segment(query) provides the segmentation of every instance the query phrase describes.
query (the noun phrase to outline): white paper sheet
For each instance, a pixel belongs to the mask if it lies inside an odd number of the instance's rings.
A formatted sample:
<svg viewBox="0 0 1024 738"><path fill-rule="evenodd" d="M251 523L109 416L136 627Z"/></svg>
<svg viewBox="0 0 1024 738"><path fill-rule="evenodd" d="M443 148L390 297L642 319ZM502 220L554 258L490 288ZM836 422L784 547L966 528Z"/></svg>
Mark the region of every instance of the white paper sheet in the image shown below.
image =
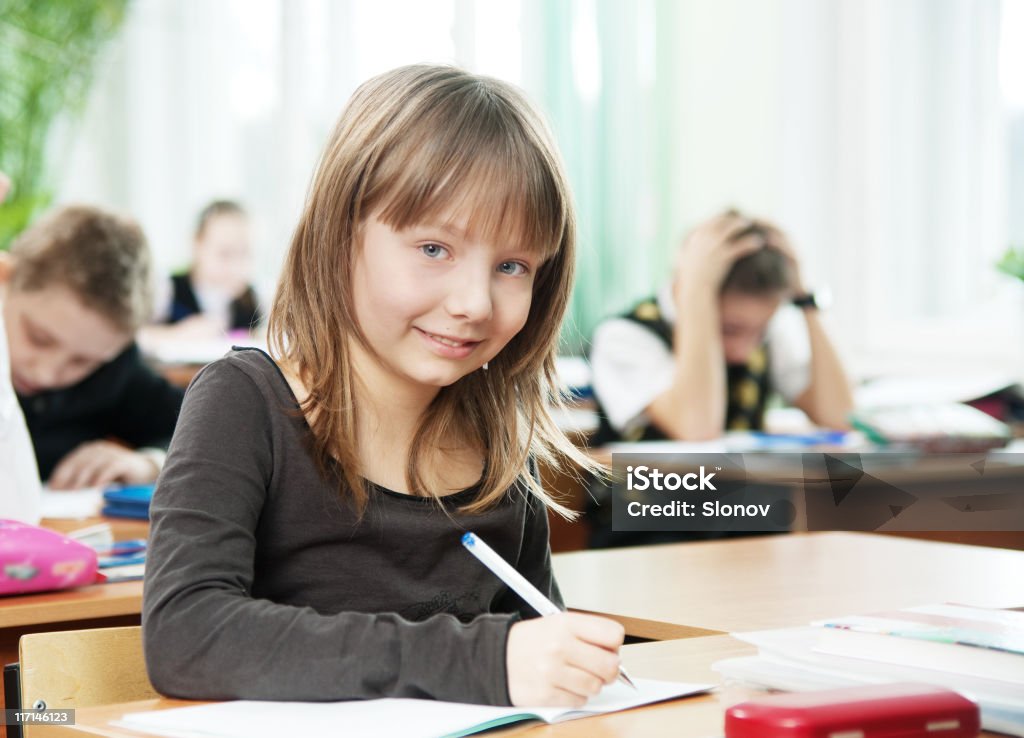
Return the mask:
<svg viewBox="0 0 1024 738"><path fill-rule="evenodd" d="M620 710L706 691L713 685L636 679L637 691L620 683L610 685L582 709L497 707L413 699L393 699L324 703L237 701L166 710L127 714L114 725L172 738L275 738L282 735L351 736L373 736L377 738L429 738L466 734L476 727L482 729L495 721L509 720L515 716L532 716L552 723Z"/></svg>

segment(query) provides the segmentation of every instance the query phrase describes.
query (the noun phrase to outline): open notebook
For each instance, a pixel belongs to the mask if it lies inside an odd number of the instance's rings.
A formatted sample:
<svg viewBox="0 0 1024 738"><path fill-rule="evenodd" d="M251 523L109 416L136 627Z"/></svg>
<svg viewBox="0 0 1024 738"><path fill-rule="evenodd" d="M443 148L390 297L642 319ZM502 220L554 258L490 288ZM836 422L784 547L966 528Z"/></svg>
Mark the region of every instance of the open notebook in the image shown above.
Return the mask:
<svg viewBox="0 0 1024 738"><path fill-rule="evenodd" d="M497 707L414 699L388 699L327 703L236 701L165 710L125 714L116 726L172 738L276 738L283 735L351 736L372 735L376 738L402 737L407 738L448 738L467 735L516 721L537 720L553 723L616 711L706 691L714 685L635 679L637 691L619 682L609 686L580 709Z"/></svg>

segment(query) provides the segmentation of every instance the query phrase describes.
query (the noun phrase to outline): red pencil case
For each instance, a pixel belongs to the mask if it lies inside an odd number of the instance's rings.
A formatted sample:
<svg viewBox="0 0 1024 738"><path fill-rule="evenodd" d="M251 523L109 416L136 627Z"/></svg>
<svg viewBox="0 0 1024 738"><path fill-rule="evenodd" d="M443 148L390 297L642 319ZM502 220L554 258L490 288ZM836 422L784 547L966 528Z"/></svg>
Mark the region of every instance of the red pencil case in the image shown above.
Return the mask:
<svg viewBox="0 0 1024 738"><path fill-rule="evenodd" d="M954 691L930 685L905 683L898 683L807 692L771 695L734 705L725 712L725 738L918 738L972 738L980 733L980 719L978 705Z"/></svg>

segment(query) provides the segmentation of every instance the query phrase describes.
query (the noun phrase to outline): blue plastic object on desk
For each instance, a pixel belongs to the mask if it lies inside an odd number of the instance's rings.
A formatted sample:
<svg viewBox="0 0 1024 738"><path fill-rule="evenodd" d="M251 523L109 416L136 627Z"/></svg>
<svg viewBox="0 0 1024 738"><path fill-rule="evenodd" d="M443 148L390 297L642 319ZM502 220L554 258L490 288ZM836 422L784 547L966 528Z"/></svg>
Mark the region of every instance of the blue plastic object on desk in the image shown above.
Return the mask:
<svg viewBox="0 0 1024 738"><path fill-rule="evenodd" d="M104 569L114 567L145 563L147 554L144 551L128 555L121 555L101 556L97 559L99 568Z"/></svg>
<svg viewBox="0 0 1024 738"><path fill-rule="evenodd" d="M116 541L107 546L98 547L97 552L102 556L123 556L145 551L147 547L147 543L146 539L128 539L130 540Z"/></svg>
<svg viewBox="0 0 1024 738"><path fill-rule="evenodd" d="M802 446L841 445L845 440L847 435L846 431L820 431L803 434L767 433L752 430L749 435L758 442L758 445L764 448Z"/></svg>
<svg viewBox="0 0 1024 738"><path fill-rule="evenodd" d="M149 516L149 507L155 487L155 485L144 485L115 487L109 488L103 493L104 503L102 514L106 516L147 520Z"/></svg>

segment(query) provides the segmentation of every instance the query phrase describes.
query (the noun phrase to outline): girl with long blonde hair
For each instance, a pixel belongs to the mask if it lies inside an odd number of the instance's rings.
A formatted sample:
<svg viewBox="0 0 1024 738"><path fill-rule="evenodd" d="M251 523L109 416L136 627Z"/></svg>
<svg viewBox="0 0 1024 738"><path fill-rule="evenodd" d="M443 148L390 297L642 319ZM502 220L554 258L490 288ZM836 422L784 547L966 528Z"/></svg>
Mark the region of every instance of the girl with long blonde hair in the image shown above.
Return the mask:
<svg viewBox="0 0 1024 738"><path fill-rule="evenodd" d="M549 132L520 92L505 83L449 67L410 66L375 77L357 90L327 143L291 245L269 321L271 353L240 349L204 369L191 385L154 501L143 619L146 660L156 688L179 697L317 700L406 696L498 704L579 705L617 677L622 626L605 619L571 613L541 618L462 548L459 538L467 529L476 532L552 600L562 602L551 571L547 510L570 514L539 486L537 463L590 465L553 423L548 406L557 399L553 360L573 278L576 228L569 190Z"/></svg>

